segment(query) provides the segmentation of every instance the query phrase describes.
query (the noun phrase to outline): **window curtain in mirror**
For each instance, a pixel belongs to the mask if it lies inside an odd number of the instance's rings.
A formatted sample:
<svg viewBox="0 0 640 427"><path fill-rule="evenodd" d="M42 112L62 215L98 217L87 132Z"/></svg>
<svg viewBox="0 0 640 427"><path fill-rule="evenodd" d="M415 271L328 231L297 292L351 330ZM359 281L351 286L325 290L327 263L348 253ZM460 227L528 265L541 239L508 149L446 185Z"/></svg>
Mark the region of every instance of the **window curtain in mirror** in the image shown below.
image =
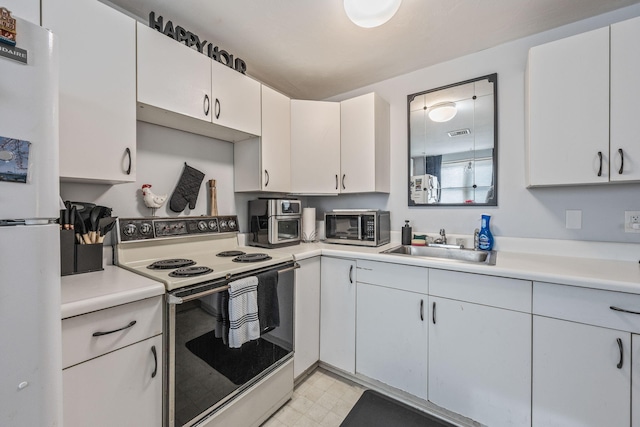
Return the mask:
<svg viewBox="0 0 640 427"><path fill-rule="evenodd" d="M442 159L442 155L438 155L434 156L426 156L425 160L425 164L426 174L432 175L437 177L439 183L441 183L441 173Z"/></svg>

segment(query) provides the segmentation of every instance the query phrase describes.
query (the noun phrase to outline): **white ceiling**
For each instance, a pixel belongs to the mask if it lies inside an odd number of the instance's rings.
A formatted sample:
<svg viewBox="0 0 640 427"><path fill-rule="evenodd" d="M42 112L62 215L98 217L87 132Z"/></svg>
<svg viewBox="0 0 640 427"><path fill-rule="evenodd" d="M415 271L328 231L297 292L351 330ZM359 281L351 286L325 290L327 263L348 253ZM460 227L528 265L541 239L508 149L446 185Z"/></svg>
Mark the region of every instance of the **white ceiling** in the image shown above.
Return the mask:
<svg viewBox="0 0 640 427"><path fill-rule="evenodd" d="M208 41L246 61L248 74L295 99L323 99L370 84L543 31L640 2L640 0L404 0L395 16L380 28L363 29L351 23L344 12L342 0L105 0L125 9L147 23L150 10Z"/></svg>

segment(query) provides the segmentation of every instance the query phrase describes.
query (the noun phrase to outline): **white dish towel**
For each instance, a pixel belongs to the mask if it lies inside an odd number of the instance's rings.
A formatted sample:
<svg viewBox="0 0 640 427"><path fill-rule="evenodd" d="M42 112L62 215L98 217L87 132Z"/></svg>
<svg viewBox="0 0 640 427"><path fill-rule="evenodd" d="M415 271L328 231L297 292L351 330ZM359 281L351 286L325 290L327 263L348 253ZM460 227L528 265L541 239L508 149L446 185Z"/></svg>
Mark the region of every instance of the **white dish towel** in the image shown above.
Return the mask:
<svg viewBox="0 0 640 427"><path fill-rule="evenodd" d="M234 348L238 348L248 341L260 338L257 299L257 293L258 277L252 276L231 282L229 292L229 347Z"/></svg>

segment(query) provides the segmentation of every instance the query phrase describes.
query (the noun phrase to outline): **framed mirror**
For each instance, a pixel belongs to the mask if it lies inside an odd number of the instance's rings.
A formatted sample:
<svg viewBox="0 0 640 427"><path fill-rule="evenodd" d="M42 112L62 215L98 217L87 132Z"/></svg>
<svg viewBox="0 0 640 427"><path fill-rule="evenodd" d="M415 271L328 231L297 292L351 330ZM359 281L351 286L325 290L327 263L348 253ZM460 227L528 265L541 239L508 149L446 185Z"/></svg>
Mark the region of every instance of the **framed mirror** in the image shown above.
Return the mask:
<svg viewBox="0 0 640 427"><path fill-rule="evenodd" d="M409 156L408 196L409 206L497 206L497 73L409 95L408 96Z"/></svg>

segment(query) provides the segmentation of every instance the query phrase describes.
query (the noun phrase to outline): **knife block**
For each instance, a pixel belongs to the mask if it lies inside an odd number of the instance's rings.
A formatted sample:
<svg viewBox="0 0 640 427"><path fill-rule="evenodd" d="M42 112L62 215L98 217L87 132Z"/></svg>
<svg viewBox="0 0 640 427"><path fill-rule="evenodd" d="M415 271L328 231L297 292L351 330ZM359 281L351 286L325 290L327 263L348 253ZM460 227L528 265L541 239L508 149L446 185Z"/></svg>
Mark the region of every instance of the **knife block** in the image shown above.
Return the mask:
<svg viewBox="0 0 640 427"><path fill-rule="evenodd" d="M83 273L103 270L102 262L103 260L103 243L99 243L95 244L75 244L75 273Z"/></svg>
<svg viewBox="0 0 640 427"><path fill-rule="evenodd" d="M61 273L62 276L73 274L75 270L75 234L74 230L60 230L60 251Z"/></svg>

